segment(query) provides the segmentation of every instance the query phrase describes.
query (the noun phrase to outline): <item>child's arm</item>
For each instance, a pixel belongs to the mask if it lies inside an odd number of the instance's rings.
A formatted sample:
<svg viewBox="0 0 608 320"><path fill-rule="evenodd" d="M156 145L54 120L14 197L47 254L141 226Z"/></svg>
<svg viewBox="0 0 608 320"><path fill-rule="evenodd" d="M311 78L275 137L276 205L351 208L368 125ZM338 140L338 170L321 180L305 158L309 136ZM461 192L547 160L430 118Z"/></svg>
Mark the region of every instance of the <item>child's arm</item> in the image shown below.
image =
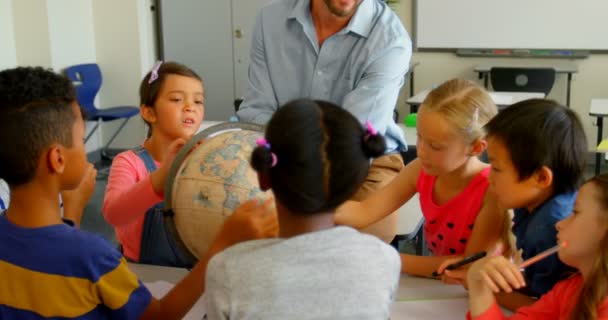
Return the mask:
<svg viewBox="0 0 608 320"><path fill-rule="evenodd" d="M163 189L171 165L176 155L186 142L180 138L173 141L169 146L157 170L148 174L144 164L139 157L132 152L125 152L117 155L113 161L104 198L104 203L102 211L107 221L114 226L120 226L130 223L145 213L149 208L158 203L163 201Z"/></svg>
<svg viewBox="0 0 608 320"><path fill-rule="evenodd" d="M441 265L447 260L459 260L463 257L451 256L422 256L407 254L400 254L401 260L401 269L402 273L406 273L410 275L425 277L431 277L432 273L438 270Z"/></svg>
<svg viewBox="0 0 608 320"><path fill-rule="evenodd" d="M104 198L104 202L102 212L107 221L114 226L122 226L130 223L145 213L151 207L155 204L163 201L163 197L154 191L150 178L146 171L144 165L136 155L128 153L123 153L116 156L113 161Z"/></svg>
<svg viewBox="0 0 608 320"><path fill-rule="evenodd" d="M513 312L522 307L527 306L534 304L538 300L517 291L514 291L509 293L501 292L495 295L496 300L500 306L504 308Z"/></svg>
<svg viewBox="0 0 608 320"><path fill-rule="evenodd" d="M469 288L469 295L470 315L475 318L485 313L495 304L494 294L503 290L507 292L511 292L515 289L525 286L525 281L523 276L517 267L502 256L487 257L475 262L467 272L467 277Z"/></svg>
<svg viewBox="0 0 608 320"><path fill-rule="evenodd" d="M265 201L263 205L259 206L256 200L252 200L239 207L225 222L210 249L196 265L191 272L160 300L153 299L140 319L181 319L201 296L205 287L205 275L207 266L213 255L234 244L253 239L276 237L278 233L278 223L272 200Z"/></svg>
<svg viewBox="0 0 608 320"><path fill-rule="evenodd" d="M469 286L469 293L470 315L466 318L481 319L505 319L494 298L494 294L503 295L514 294L514 289L518 289L526 285L523 275L517 266L502 256L497 256L493 257L487 257L476 262L472 265L467 274L467 278ZM563 309L561 305L571 299L574 292L570 292L568 283L557 284L555 288L543 296L531 306L518 309L516 314L509 319L534 319L541 320L557 319L563 317L560 313Z"/></svg>
<svg viewBox="0 0 608 320"><path fill-rule="evenodd" d="M373 193L364 200L360 202L354 201L348 201L337 209L335 217L336 224L351 226L358 229L364 228L382 219L395 211L406 202L413 197L416 192L416 182L421 170L420 160L416 159L402 169L400 173L385 187Z"/></svg>
<svg viewBox="0 0 608 320"><path fill-rule="evenodd" d="M81 182L75 189L61 192L61 196L63 203L63 218L70 220L77 226L79 226L81 221L82 216L85 207L88 203L94 191L96 179L97 171L91 163L87 163L87 168L84 176Z"/></svg>
<svg viewBox="0 0 608 320"><path fill-rule="evenodd" d="M503 224L507 221L503 218L510 213L505 209L499 206L494 193L489 190L485 193L483 202L478 215L475 220L472 232L466 247L464 255L466 256L481 251L485 251L489 254L491 254L496 250L496 246L501 237L501 233L503 229Z"/></svg>

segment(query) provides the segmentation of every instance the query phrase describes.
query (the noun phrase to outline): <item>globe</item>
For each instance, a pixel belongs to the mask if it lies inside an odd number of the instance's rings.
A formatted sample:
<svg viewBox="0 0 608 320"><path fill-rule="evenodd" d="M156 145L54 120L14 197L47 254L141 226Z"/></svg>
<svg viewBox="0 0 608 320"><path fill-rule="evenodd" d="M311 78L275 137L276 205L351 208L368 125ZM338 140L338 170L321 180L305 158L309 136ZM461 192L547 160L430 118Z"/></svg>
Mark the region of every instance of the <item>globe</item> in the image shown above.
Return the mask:
<svg viewBox="0 0 608 320"><path fill-rule="evenodd" d="M165 190L165 207L172 209L174 215L165 221L167 229L172 230L177 242L196 258L207 251L225 220L241 204L252 199L264 200L268 195L259 188L256 172L250 167L249 160L258 138L262 137L262 127L257 125L229 123L217 125L204 130L195 136L178 154L171 168Z"/></svg>

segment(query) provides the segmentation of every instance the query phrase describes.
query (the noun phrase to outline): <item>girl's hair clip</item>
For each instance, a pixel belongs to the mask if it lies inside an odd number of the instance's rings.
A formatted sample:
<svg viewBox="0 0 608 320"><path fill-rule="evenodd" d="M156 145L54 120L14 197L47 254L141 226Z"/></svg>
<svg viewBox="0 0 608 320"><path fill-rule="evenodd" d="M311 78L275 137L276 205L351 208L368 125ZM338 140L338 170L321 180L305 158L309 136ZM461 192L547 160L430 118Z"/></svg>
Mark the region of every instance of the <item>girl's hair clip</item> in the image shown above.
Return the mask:
<svg viewBox="0 0 608 320"><path fill-rule="evenodd" d="M275 167L278 161L276 154L274 152L270 151L271 147L270 142L269 144L265 138L260 138L256 140L256 145L260 147L263 147L269 151L271 155L272 161L270 168L271 166L271 168Z"/></svg>
<svg viewBox="0 0 608 320"><path fill-rule="evenodd" d="M148 81L148 84L150 84L156 80L157 78L158 80L158 71L163 62L164 61L157 61L150 73L150 77Z"/></svg>
<svg viewBox="0 0 608 320"><path fill-rule="evenodd" d="M471 118L471 122L468 129L469 133L473 132L473 130L478 122L479 122L479 107L475 107Z"/></svg>
<svg viewBox="0 0 608 320"><path fill-rule="evenodd" d="M261 147L265 147L266 149L270 150L270 145L265 138L260 138L256 140L256 145Z"/></svg>
<svg viewBox="0 0 608 320"><path fill-rule="evenodd" d="M373 128L372 124L368 119L365 124L366 124L367 132L369 136L375 136L377 135L377 131Z"/></svg>

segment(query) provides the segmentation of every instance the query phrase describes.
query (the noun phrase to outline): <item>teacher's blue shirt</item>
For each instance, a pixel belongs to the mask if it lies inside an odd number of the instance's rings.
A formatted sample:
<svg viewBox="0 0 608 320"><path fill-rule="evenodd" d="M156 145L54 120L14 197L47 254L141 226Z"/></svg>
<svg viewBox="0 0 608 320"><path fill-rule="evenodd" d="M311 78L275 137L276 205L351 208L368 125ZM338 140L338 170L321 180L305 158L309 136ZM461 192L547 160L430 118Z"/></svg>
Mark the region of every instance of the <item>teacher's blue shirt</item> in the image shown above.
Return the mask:
<svg viewBox="0 0 608 320"><path fill-rule="evenodd" d="M387 142L387 152L404 151L408 148L402 132L393 120L393 111L411 59L411 41L399 18L385 3L378 0L363 0L351 20L345 28L325 40L320 48L310 10L310 0L283 0L271 2L260 10L253 30L247 92L238 114L241 121L265 124L279 107L294 99L307 98L329 101L342 106L353 114L362 122L370 120L378 132L385 135Z"/></svg>

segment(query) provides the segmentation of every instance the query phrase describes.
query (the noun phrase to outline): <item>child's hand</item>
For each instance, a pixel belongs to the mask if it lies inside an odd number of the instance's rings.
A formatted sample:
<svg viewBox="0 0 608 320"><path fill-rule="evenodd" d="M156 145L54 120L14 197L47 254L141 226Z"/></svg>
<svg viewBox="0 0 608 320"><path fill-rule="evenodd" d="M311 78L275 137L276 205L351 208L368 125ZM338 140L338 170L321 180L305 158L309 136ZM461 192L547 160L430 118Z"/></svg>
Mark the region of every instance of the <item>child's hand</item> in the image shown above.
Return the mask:
<svg viewBox="0 0 608 320"><path fill-rule="evenodd" d="M492 257L486 257L474 263L469 270L467 276L469 286L472 291L483 291L488 287L492 292L497 293L501 291L510 292L514 289L518 289L526 285L523 275L517 266L502 256L496 256Z"/></svg>
<svg viewBox="0 0 608 320"><path fill-rule="evenodd" d="M276 210L274 206L274 199L270 198L261 203L256 200L251 200L244 203L236 209L232 215L225 221L212 246L213 252L218 252L232 245L249 240L278 237L278 222Z"/></svg>
<svg viewBox="0 0 608 320"><path fill-rule="evenodd" d="M466 280L467 270L466 266L453 270L448 270L446 269L449 265L457 262L465 258L461 256L455 256L447 259L441 264L437 271L441 275L441 279L443 283L448 284L457 284L462 285L467 288Z"/></svg>
<svg viewBox="0 0 608 320"><path fill-rule="evenodd" d="M362 219L364 217L361 203L358 201L348 200L341 205L336 211L334 217L334 221L336 225L345 225L350 226L357 229L361 229L368 226L366 219Z"/></svg>
<svg viewBox="0 0 608 320"><path fill-rule="evenodd" d="M96 179L97 171L91 163L87 163L84 176L79 185L75 189L71 190L62 191L61 196L63 203L63 217L72 221L78 226L80 225L82 215L85 207L88 203L94 191Z"/></svg>
<svg viewBox="0 0 608 320"><path fill-rule="evenodd" d="M177 154L185 144L187 141L179 137L170 144L158 170L157 170L150 175L151 184L153 189L156 194L162 195L164 192L164 187L171 165L175 158Z"/></svg>

